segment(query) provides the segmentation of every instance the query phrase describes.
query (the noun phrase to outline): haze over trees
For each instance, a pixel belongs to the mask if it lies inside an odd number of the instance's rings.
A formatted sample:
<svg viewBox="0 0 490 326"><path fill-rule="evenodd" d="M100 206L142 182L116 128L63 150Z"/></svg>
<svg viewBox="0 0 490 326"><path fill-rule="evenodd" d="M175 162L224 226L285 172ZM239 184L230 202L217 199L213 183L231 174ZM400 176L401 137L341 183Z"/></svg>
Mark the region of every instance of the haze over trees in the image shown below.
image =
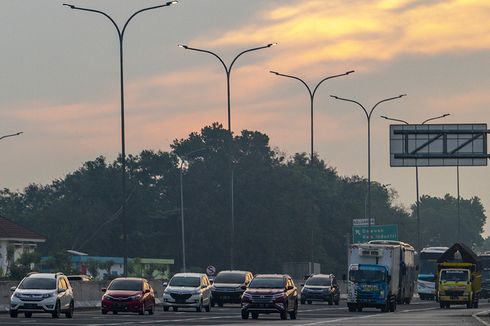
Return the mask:
<svg viewBox="0 0 490 326"><path fill-rule="evenodd" d="M175 272L181 267L180 175L181 157L187 157L183 176L187 265L196 270L202 270L211 263L219 269L229 268L230 227L230 157L234 161L235 217L235 268L263 272L280 272L282 263L293 261L313 261L321 263L323 271L344 272L346 264L346 243L350 236L352 219L365 217L367 180L358 176L340 176L335 169L317 157L311 165L308 154L300 153L288 158L278 150L270 147L268 136L259 132L245 130L231 138L227 130L217 123L190 134L188 138L174 141L169 152L143 150L139 155L128 156L128 178L127 217L129 221L129 257L175 258ZM122 229L119 218L121 199L121 165L119 160L112 162L101 156L84 164L80 169L47 185L31 184L21 192L13 192L7 189L0 192L0 214L47 237L47 242L39 249L42 255L53 255L61 250L72 249L102 256L123 256ZM457 227L456 199L449 194L442 198L423 196L421 200L421 245L451 245L456 241ZM372 214L378 224L398 224L399 239L415 245L417 240L414 207L409 211L393 203L397 192L373 181L372 188ZM473 247L481 245L483 241L481 234L486 220L485 211L478 197L461 200L462 240Z"/></svg>

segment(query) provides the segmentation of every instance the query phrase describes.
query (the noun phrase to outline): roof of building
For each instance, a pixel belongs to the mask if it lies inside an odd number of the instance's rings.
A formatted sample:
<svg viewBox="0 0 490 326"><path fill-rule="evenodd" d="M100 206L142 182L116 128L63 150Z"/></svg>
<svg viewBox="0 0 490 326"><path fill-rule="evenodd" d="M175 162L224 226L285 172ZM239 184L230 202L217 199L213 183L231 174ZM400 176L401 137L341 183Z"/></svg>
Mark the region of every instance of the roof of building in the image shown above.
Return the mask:
<svg viewBox="0 0 490 326"><path fill-rule="evenodd" d="M36 242L45 242L46 238L37 233L34 232L24 227L19 225L8 219L0 215L0 239L15 240L29 241Z"/></svg>

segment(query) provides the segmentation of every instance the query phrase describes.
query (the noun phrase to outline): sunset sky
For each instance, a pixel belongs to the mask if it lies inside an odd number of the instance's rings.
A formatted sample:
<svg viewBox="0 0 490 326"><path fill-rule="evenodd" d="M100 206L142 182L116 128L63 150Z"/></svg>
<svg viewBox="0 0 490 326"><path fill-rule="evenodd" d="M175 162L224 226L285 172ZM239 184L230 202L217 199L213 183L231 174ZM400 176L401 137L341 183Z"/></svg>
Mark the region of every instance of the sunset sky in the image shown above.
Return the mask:
<svg viewBox="0 0 490 326"><path fill-rule="evenodd" d="M417 123L434 116L451 113L439 123L490 123L490 0L182 0L176 5L142 13L129 24L125 37L126 131L127 153L136 154L143 149L168 150L171 142L216 121L226 124L226 77L222 65L212 56L178 48L179 43L216 52L228 63L242 50L277 42L277 46L246 54L238 59L231 74L232 129L236 134L244 129L261 131L269 135L273 146L290 155L296 152L309 152L309 98L305 87L296 81L270 74L270 70L303 78L313 87L325 77L355 70L351 75L330 80L320 85L315 100L315 151L342 175L367 175L366 117L355 104L332 100L331 94L356 100L370 107L381 99L407 93L407 97L380 105L372 120L372 179L398 191L397 203L408 208L415 200L415 174L413 168L389 168L389 123L378 116L385 115ZM0 8L0 136L22 130L24 135L0 141L0 186L20 191L30 183L48 184L77 169L85 162L102 154L112 161L120 150L119 71L117 34L111 23L101 15L72 10L57 1L1 0ZM420 193L436 196L456 195L456 168L422 168L420 172ZM150 0L63 0L68 3L108 12L121 26L135 10L163 3ZM461 172L461 195L465 198L479 196L490 211L490 167L462 167Z"/></svg>

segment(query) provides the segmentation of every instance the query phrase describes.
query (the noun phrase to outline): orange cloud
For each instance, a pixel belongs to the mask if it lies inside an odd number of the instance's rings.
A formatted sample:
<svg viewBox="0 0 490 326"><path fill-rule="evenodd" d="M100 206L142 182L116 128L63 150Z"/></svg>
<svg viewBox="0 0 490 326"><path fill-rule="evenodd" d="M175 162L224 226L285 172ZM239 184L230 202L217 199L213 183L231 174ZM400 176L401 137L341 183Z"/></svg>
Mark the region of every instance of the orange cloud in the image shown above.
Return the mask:
<svg viewBox="0 0 490 326"><path fill-rule="evenodd" d="M206 39L195 40L196 43L207 44L214 47L223 46L245 47L251 44L265 44L276 40L284 51L278 50L271 61L277 66L291 70L328 61L349 62L359 64L368 60L390 60L399 55L408 54L434 55L447 52L467 51L490 48L490 42L490 2L482 0L462 0L432 1L408 0L350 1L348 6L343 0L334 0L327 3L322 0L311 0L280 6L258 14L252 21L223 35L214 35Z"/></svg>

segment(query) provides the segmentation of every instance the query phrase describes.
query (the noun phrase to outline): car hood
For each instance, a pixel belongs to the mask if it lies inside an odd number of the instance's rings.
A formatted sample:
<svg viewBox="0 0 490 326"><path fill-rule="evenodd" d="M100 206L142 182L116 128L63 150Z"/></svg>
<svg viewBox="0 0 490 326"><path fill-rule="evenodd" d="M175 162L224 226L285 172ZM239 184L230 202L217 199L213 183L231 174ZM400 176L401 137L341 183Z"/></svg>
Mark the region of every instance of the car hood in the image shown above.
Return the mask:
<svg viewBox="0 0 490 326"><path fill-rule="evenodd" d="M240 283L213 283L214 287L221 288L238 288L242 286L244 284Z"/></svg>
<svg viewBox="0 0 490 326"><path fill-rule="evenodd" d="M256 295L271 295L276 294L283 293L285 292L281 289L251 289L249 288L246 292L246 293Z"/></svg>
<svg viewBox="0 0 490 326"><path fill-rule="evenodd" d="M15 291L16 293L23 294L37 294L56 293L56 290L52 289L49 290L45 289L18 289L18 287Z"/></svg>
<svg viewBox="0 0 490 326"><path fill-rule="evenodd" d="M182 294L187 294L196 293L201 288L197 287L190 287L172 286L167 286L165 290L166 292L170 292Z"/></svg>
<svg viewBox="0 0 490 326"><path fill-rule="evenodd" d="M106 294L111 296L114 297L128 297L142 294L142 291L121 290L120 290L108 290L107 289Z"/></svg>

